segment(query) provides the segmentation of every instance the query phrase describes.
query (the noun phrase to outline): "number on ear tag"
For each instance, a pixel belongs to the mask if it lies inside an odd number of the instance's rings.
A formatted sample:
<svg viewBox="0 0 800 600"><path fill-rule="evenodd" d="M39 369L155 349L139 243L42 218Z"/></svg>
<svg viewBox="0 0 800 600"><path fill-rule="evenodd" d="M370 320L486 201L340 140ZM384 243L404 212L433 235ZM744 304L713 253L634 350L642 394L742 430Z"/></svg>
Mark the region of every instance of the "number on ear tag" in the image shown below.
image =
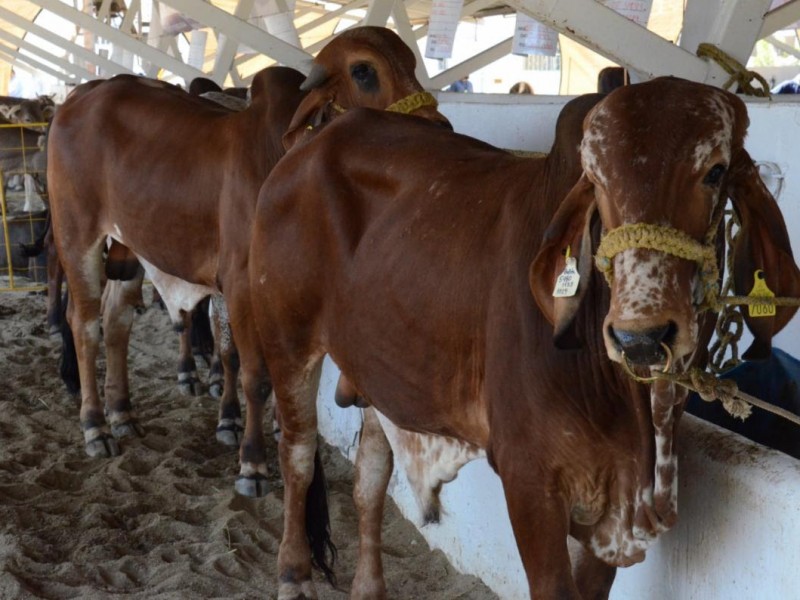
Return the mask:
<svg viewBox="0 0 800 600"><path fill-rule="evenodd" d="M570 255L570 248L567 246L566 257L566 264L564 269L557 279L553 293L553 297L572 297L577 293L580 277L577 268L577 262L575 258Z"/></svg>
<svg viewBox="0 0 800 600"><path fill-rule="evenodd" d="M754 274L754 284L752 289L748 295L751 298L763 298L768 299L776 296L767 286L764 274L762 270L756 270ZM764 302L760 302L755 304L749 304L748 307L749 316L754 318L775 316L776 312L776 306L772 303Z"/></svg>

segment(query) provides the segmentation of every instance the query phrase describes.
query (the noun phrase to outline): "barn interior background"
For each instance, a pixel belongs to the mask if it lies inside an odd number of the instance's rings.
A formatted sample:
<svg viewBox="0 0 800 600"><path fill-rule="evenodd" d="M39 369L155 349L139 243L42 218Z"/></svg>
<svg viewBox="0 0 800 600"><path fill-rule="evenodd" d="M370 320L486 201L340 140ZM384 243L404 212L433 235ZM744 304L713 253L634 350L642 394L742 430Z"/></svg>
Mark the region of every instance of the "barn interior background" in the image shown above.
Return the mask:
<svg viewBox="0 0 800 600"><path fill-rule="evenodd" d="M13 92L30 97L48 93L59 102L78 82L125 73L143 74L183 85L201 75L225 86L247 86L255 72L272 64L285 64L307 72L309 59L340 30L359 24L392 26L418 56L417 76L425 88L437 93L443 110L457 130L505 148L544 151L550 146L556 114L570 96L596 90L598 71L609 65L625 66L632 82L667 73L720 86L763 89L800 76L800 0L358 0L343 2L292 0L96 0L0 0L0 93ZM646 563L620 572L612 595L617 598L793 597L800 582L795 566L800 558L800 462L689 417L682 428L681 522L651 551ZM527 588L505 513L499 482L483 461L468 466L443 495L448 514L441 525L422 530L431 545L442 548L458 568L478 575L503 598L524 597ZM779 200L796 253L800 247L800 155L795 151L800 132L800 96L776 95L770 99L747 97L751 120L747 149L762 166L765 181ZM361 421L358 411L338 411L330 400L336 380L336 365L327 364L319 401L324 436L352 458L353 440ZM418 523L417 509L403 477L395 475L391 490L403 513ZM774 343L792 356L800 358L800 322L796 318ZM4 190L4 239L11 238L6 200L30 201L31 191L20 184ZM468 75L475 94L454 94L443 90ZM536 91L533 96L508 95L509 87L524 80ZM33 216L23 225L32 231Z"/></svg>

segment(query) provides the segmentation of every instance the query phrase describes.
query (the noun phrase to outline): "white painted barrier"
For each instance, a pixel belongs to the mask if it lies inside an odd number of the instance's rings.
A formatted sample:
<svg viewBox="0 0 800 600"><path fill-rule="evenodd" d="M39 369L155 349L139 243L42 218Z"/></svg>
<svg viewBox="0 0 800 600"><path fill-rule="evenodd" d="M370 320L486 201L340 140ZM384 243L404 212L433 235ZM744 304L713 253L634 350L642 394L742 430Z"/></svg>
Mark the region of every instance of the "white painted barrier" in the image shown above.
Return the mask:
<svg viewBox="0 0 800 600"><path fill-rule="evenodd" d="M644 563L619 571L612 592L612 599L683 600L749 599L776 600L800 598L800 461L764 448L686 414L679 432L679 523L650 549ZM527 599L527 585L510 526L500 481L483 459L465 466L455 481L443 487L442 498L444 510L442 523L420 529L432 547L441 548L459 570L477 575L504 600ZM503 96L440 94L440 110L449 117L456 130L504 148L547 151L552 143L554 121L565 99L557 97L510 98ZM748 102L751 124L747 148L755 160L776 163L785 177L779 203L787 221L794 250L800 257L800 153L794 148L800 138L800 102L781 98L772 102ZM353 461L362 417L359 409L339 409L332 400L339 370L326 358L318 400L320 431L327 441L338 447ZM389 491L405 516L415 523L421 523L421 515L403 473L394 473ZM800 316L775 340L777 345L794 356L800 356Z"/></svg>

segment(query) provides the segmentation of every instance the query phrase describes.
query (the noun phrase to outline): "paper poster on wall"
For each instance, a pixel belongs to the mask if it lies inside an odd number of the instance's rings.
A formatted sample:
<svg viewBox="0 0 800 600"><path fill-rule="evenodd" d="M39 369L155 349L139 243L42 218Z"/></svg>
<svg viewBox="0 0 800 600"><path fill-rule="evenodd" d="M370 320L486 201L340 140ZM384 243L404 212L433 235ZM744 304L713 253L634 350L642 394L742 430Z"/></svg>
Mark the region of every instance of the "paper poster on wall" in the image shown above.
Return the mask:
<svg viewBox="0 0 800 600"><path fill-rule="evenodd" d="M525 14L517 12L514 37L512 47L512 54L519 55L533 55L556 56L558 43L558 33Z"/></svg>
<svg viewBox="0 0 800 600"><path fill-rule="evenodd" d="M652 6L652 0L602 0L604 5L640 25L646 28L648 22Z"/></svg>
<svg viewBox="0 0 800 600"><path fill-rule="evenodd" d="M464 0L433 0L430 16L425 54L425 58L442 59L451 57L452 53L454 40Z"/></svg>

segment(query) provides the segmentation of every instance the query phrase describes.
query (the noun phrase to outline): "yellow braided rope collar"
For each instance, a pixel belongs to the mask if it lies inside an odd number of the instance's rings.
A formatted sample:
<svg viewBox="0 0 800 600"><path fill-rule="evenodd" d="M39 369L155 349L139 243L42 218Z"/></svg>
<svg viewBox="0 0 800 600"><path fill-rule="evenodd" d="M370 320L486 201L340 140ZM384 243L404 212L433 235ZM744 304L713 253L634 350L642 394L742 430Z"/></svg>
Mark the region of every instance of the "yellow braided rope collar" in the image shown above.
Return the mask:
<svg viewBox="0 0 800 600"><path fill-rule="evenodd" d="M429 106L434 108L438 107L438 101L430 92L417 92L401 99L384 109L389 112L395 112L405 114L410 114L424 107ZM347 110L337 103L331 103L332 108L338 112L343 113Z"/></svg>
<svg viewBox="0 0 800 600"><path fill-rule="evenodd" d="M719 48L709 43L702 43L698 45L697 56L701 58L710 58L722 67L730 76L726 83L721 87L727 91L734 83L738 83L741 92L747 95L770 98L770 91L769 86L765 79L759 74L753 71L748 71L745 66ZM760 88L755 87L751 82L755 79Z"/></svg>
<svg viewBox="0 0 800 600"><path fill-rule="evenodd" d="M712 308L718 306L718 268L716 262L716 250L713 244L704 245L690 237L687 233L671 227L644 223L623 225L609 232L602 238L595 256L595 265L604 275L610 286L613 282L613 258L622 251L633 248L649 249L663 252L677 257L695 262L700 265L705 304Z"/></svg>
<svg viewBox="0 0 800 600"><path fill-rule="evenodd" d="M423 91L412 94L390 105L386 110L390 112L396 112L404 114L410 114L424 107L429 106L433 108L438 107L438 101L431 93Z"/></svg>

